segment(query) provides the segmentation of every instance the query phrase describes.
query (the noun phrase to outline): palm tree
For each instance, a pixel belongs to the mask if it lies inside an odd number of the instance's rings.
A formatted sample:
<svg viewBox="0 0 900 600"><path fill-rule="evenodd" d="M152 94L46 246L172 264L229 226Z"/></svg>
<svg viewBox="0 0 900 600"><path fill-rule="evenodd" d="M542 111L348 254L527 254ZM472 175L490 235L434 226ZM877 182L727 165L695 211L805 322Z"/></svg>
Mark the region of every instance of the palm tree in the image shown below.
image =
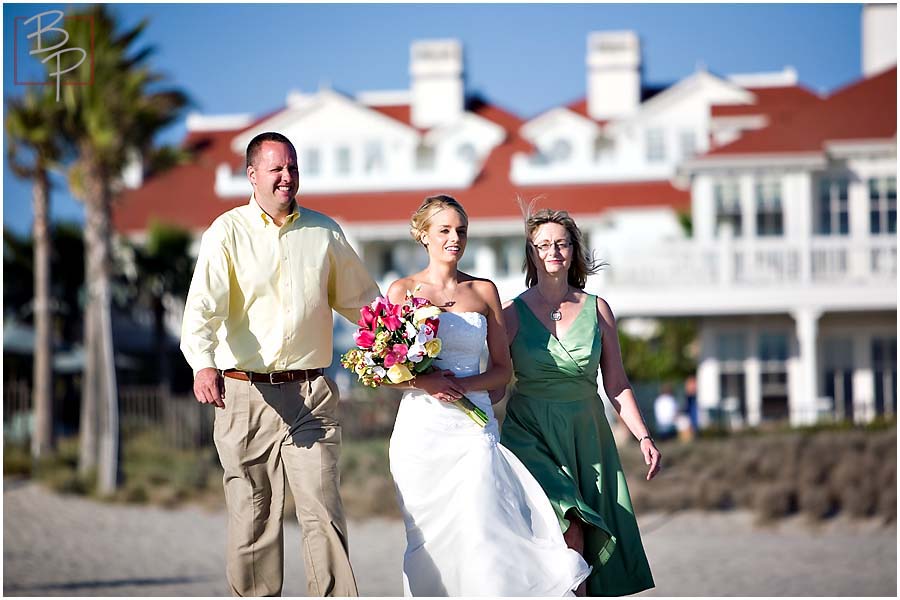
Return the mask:
<svg viewBox="0 0 900 600"><path fill-rule="evenodd" d="M118 403L110 311L110 280L112 244L111 215L113 199L121 184L121 174L130 157L140 156L145 165L152 163L157 150L153 144L154 135L176 120L188 103L187 95L178 90L159 90L158 85L164 77L148 68L147 62L154 49L150 47L134 48L134 43L146 26L147 20L121 33L108 5L96 4L83 13L86 19L66 19L71 47L92 48L93 78L91 85L63 86L61 100L66 110L64 132L75 148L77 157L69 170L70 189L86 204L85 243L85 271L87 286L87 300L85 310L85 366L82 402L82 443L79 466L83 473L97 466L100 493L112 493L118 485Z"/></svg>
<svg viewBox="0 0 900 600"><path fill-rule="evenodd" d="M154 319L154 335L159 367L158 385L167 394L170 390L171 367L168 358L168 349L164 324L165 310L164 300L166 296L186 297L193 269L193 261L189 253L192 237L189 232L176 227L159 223L152 223L149 227L145 245L134 247L136 268L135 291L138 300L150 306Z"/></svg>
<svg viewBox="0 0 900 600"><path fill-rule="evenodd" d="M23 97L9 100L5 125L8 139L7 152L9 164L16 175L32 181L33 221L33 275L34 285L33 308L35 335L32 394L34 417L34 430L31 440L32 457L36 460L55 450L53 403L53 345L50 284L50 237L49 220L50 186L49 171L58 168L64 153L63 144L60 135L62 108L49 91L42 93L29 92Z"/></svg>

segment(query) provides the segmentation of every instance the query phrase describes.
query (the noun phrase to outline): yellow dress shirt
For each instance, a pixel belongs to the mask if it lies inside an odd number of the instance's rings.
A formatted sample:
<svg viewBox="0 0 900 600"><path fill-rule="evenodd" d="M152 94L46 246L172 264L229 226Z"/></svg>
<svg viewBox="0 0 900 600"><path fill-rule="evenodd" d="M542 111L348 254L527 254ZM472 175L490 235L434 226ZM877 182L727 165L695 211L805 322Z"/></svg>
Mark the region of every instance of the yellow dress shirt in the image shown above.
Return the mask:
<svg viewBox="0 0 900 600"><path fill-rule="evenodd" d="M202 368L237 369L262 373L298 369L324 368L332 363L332 309L354 322L359 318L359 308L371 302L379 293L378 288L335 221L323 214L297 206L279 228L251 197L249 203L231 210L218 217L202 236L198 258L186 302L182 327L181 349L195 374Z"/></svg>

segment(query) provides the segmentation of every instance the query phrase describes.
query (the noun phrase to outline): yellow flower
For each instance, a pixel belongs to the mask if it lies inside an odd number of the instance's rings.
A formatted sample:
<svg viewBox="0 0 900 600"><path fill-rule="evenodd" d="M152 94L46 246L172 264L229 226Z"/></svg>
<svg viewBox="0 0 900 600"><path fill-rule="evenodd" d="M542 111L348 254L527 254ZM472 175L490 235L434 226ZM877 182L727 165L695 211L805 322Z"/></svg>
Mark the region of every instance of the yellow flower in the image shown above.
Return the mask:
<svg viewBox="0 0 900 600"><path fill-rule="evenodd" d="M434 338L424 344L426 351L428 357L436 357L440 352L442 348L442 344L440 338Z"/></svg>
<svg viewBox="0 0 900 600"><path fill-rule="evenodd" d="M410 380L414 377L408 368L404 364L397 363L390 367L387 372L387 375L391 382L396 384Z"/></svg>
<svg viewBox="0 0 900 600"><path fill-rule="evenodd" d="M425 320L438 316L442 312L437 306L429 305L416 309L413 315L413 319L416 324L420 323Z"/></svg>

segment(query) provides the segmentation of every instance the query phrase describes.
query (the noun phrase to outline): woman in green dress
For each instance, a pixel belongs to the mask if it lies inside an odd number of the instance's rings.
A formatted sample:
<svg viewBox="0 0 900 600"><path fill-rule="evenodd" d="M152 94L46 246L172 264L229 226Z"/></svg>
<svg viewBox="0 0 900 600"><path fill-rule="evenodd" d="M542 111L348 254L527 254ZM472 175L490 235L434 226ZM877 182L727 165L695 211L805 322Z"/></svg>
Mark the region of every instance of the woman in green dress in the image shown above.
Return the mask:
<svg viewBox="0 0 900 600"><path fill-rule="evenodd" d="M647 480L652 479L660 467L660 453L648 432L623 367L613 313L605 301L584 291L586 278L600 267L587 253L580 230L567 212L544 209L527 216L526 285L530 288L503 308L516 381L512 389L500 441L518 456L542 486L554 507L568 545L581 553L594 570L577 595L612 596L631 594L654 587L613 435L606 419L597 384L598 369L602 372L604 389L617 413L638 441L648 467Z"/></svg>

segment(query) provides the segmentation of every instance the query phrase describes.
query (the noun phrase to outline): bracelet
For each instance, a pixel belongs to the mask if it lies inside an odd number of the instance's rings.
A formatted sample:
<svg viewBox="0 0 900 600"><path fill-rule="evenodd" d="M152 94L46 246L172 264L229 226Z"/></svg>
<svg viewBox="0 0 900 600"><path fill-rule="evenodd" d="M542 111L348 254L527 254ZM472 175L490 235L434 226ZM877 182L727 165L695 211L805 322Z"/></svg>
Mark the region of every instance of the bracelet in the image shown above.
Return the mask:
<svg viewBox="0 0 900 600"><path fill-rule="evenodd" d="M644 440L647 439L651 440L650 441L655 443L653 439L650 435L645 435L638 440L639 444Z"/></svg>

